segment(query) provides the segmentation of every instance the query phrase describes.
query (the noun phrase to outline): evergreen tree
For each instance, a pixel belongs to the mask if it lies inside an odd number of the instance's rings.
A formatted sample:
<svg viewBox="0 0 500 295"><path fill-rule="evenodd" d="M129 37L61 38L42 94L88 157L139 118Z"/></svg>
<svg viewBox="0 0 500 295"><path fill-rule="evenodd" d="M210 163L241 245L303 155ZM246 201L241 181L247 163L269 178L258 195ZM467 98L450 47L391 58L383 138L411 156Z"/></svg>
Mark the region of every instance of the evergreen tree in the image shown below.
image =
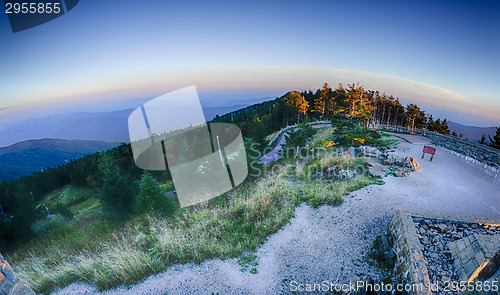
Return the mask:
<svg viewBox="0 0 500 295"><path fill-rule="evenodd" d="M362 86L356 85L354 83L351 85L348 84L349 87L348 92L348 96L346 99L346 106L345 115L351 120L355 119L359 120L363 120L367 119L371 116L371 112L369 102L366 97L366 92Z"/></svg>
<svg viewBox="0 0 500 295"><path fill-rule="evenodd" d="M449 125L448 127L447 119L445 118L442 123L441 130L440 134L450 134Z"/></svg>
<svg viewBox="0 0 500 295"><path fill-rule="evenodd" d="M136 199L136 210L139 214L143 214L156 212L163 215L169 214L175 210L174 203L170 196L165 195L160 185L148 172L144 172L141 179L140 186L139 184L140 191Z"/></svg>
<svg viewBox="0 0 500 295"><path fill-rule="evenodd" d="M105 210L110 218L125 219L133 208L134 203L133 196L135 195L136 191L135 181L130 178L128 174L123 172L117 164L113 157L107 153L103 153L98 168L98 186L100 198Z"/></svg>
<svg viewBox="0 0 500 295"><path fill-rule="evenodd" d="M296 91L292 91L288 93L287 94L284 98L285 101L287 106L291 108L297 115L297 122L300 123L300 114L305 115L307 112L309 108L309 104L302 94L300 92Z"/></svg>
<svg viewBox="0 0 500 295"><path fill-rule="evenodd" d="M491 142L489 146L494 147L492 148L500 149L500 127L498 127L496 131L496 133L494 137L492 138L489 136Z"/></svg>
<svg viewBox="0 0 500 295"><path fill-rule="evenodd" d="M486 137L483 133L481 140L478 142L481 144L485 144L486 138Z"/></svg>

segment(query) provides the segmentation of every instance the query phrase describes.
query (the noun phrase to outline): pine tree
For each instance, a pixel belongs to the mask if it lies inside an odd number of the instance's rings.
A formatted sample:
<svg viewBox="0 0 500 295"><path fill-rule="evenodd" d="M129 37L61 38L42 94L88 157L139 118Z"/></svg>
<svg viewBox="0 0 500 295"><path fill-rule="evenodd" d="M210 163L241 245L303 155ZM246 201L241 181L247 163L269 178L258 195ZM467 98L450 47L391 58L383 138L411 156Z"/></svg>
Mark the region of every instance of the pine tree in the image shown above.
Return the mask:
<svg viewBox="0 0 500 295"><path fill-rule="evenodd" d="M300 123L300 114L305 115L307 112L309 108L309 104L308 102L300 92L296 91L292 91L288 93L287 94L284 99L286 103L286 105L294 111L297 115L297 122Z"/></svg>
<svg viewBox="0 0 500 295"><path fill-rule="evenodd" d="M496 133L494 137L492 139L490 135L489 137L491 142L489 146L494 147L492 148L500 149L500 127L498 127L496 131Z"/></svg>
<svg viewBox="0 0 500 295"><path fill-rule="evenodd" d="M174 209L174 203L170 196L165 195L160 185L148 172L144 172L141 179L140 186L139 184L140 191L136 199L136 210L139 214L143 214L156 212L160 214L165 215L171 213Z"/></svg>
<svg viewBox="0 0 500 295"><path fill-rule="evenodd" d="M134 205L133 198L136 192L135 182L130 177L130 176L122 171L115 160L107 153L103 153L98 168L98 186L100 198L105 210L108 214L107 217L121 219L125 219L131 211Z"/></svg>
<svg viewBox="0 0 500 295"><path fill-rule="evenodd" d="M486 136L483 134L480 141L478 142L481 144L485 144L486 140Z"/></svg>

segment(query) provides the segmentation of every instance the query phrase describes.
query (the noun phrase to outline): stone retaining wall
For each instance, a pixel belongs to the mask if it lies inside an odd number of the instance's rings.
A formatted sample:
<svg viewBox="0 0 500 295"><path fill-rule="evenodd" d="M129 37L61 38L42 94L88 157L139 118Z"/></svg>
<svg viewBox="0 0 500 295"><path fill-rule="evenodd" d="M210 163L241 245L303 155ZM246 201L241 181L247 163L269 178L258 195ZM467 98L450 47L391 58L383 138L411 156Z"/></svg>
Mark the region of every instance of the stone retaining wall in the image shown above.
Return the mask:
<svg viewBox="0 0 500 295"><path fill-rule="evenodd" d="M0 295L35 295L35 293L15 274L8 262L4 260L3 256L0 253Z"/></svg>
<svg viewBox="0 0 500 295"><path fill-rule="evenodd" d="M394 270L396 279L410 285L417 286L410 294L420 295L421 294L433 294L430 290L430 281L425 260L422 252L423 248L417 236L416 227L410 213L402 211L398 211L391 222L389 229L390 233L393 237L394 242L393 249L396 255L396 260Z"/></svg>
<svg viewBox="0 0 500 295"><path fill-rule="evenodd" d="M500 150L496 149L470 141L453 136L447 135L443 135L438 133L432 132L427 132L426 136L430 137L432 143L443 147L447 149L457 153L463 156L463 158L470 158L482 163L486 164L498 172L500 169Z"/></svg>
<svg viewBox="0 0 500 295"><path fill-rule="evenodd" d="M395 278L407 284L417 285L421 285L425 287L430 287L431 285L428 272L427 263L423 254L423 247L419 240L417 232L417 223L423 220L430 220L440 222L450 222L474 224L500 224L500 220L496 219L476 217L461 217L450 215L440 215L428 212L406 211L398 211L392 220L389 227L389 234L392 235L393 245L393 250L396 256L394 270ZM429 288L423 288L409 293L411 294L433 294ZM462 264L467 265L468 261L464 261L461 265L457 259L454 263L454 265L459 274L461 269L466 270ZM459 256L470 256L471 260L477 256L459 251ZM491 293L472 292L469 294L489 294ZM467 276L460 276L461 280ZM455 256L452 248L452 254Z"/></svg>

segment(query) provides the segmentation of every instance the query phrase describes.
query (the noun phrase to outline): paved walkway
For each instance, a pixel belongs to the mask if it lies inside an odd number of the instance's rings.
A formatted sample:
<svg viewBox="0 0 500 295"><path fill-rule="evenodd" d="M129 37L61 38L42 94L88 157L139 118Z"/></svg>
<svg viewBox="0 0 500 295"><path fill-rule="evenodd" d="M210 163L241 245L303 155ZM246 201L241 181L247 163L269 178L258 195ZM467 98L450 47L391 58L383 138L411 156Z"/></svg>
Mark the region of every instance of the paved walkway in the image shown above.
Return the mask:
<svg viewBox="0 0 500 295"><path fill-rule="evenodd" d="M287 130L283 132L282 132L277 143L272 150L263 156L259 161L259 163L263 164L267 164L272 162L278 159L279 158L279 154L278 153L281 149L284 144L285 144L288 137L288 130ZM312 127L314 128L331 127L331 124L327 123L329 124L323 124L313 125ZM297 129L295 128L292 130L294 131Z"/></svg>

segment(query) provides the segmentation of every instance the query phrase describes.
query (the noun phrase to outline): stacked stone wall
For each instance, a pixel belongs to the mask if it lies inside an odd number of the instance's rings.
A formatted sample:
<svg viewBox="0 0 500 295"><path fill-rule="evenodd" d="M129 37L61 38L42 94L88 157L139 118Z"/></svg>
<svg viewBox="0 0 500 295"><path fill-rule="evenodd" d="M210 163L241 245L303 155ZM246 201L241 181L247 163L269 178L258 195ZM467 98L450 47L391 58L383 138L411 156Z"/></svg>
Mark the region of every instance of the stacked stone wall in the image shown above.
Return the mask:
<svg viewBox="0 0 500 295"><path fill-rule="evenodd" d="M447 135L443 135L438 133L432 132L427 132L426 136L430 137L432 143L443 147L456 153L463 156L461 158L470 158L481 163L485 164L490 167L490 170L496 172L500 171L500 150L495 149L487 146L453 136Z"/></svg>
<svg viewBox="0 0 500 295"><path fill-rule="evenodd" d="M35 295L35 293L18 277L12 269L8 262L4 260L3 256L0 253L0 295Z"/></svg>
<svg viewBox="0 0 500 295"><path fill-rule="evenodd" d="M396 255L396 260L394 270L396 279L408 285L415 286L409 293L417 295L424 294L432 294L430 287L430 282L426 263L422 252L423 248L416 234L416 227L410 214L402 211L398 211L391 222L389 230L394 240L393 250Z"/></svg>

